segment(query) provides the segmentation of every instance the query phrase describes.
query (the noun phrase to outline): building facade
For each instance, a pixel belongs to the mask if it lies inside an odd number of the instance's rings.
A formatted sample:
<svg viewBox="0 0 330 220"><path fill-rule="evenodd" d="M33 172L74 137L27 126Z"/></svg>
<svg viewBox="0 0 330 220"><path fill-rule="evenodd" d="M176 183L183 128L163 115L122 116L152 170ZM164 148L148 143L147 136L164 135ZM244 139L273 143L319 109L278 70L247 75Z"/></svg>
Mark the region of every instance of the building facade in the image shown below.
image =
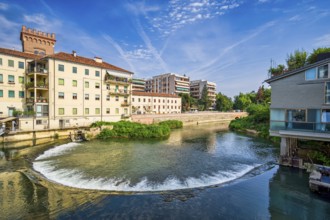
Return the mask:
<svg viewBox="0 0 330 220"><path fill-rule="evenodd" d="M146 84L146 80L142 79L133 78L132 81L132 91L136 91L145 92Z"/></svg>
<svg viewBox="0 0 330 220"><path fill-rule="evenodd" d="M146 92L160 93L169 94L174 94L179 95L177 94L184 93L189 94L189 81L190 83L189 77L176 74L172 73L166 73L168 74L164 74L152 77L152 79L150 79L146 80Z"/></svg>
<svg viewBox="0 0 330 220"><path fill-rule="evenodd" d="M129 118L131 114L131 108L129 104L131 99L131 81L133 73L105 62L100 58L96 57L92 59L79 56L73 50L72 54L61 52L53 54L47 42L38 41L38 37L43 36L55 39L55 34L48 34L29 29L26 29L23 25L21 36L23 48L27 52L22 52L0 48L0 102L2 103L0 107L0 117L20 116L19 124L18 128L22 130L31 130L87 126L96 121L102 120L107 121L117 121L125 118ZM31 39L35 35L37 41L32 40L32 44L26 47L26 37L25 32L28 32Z"/></svg>
<svg viewBox="0 0 330 220"><path fill-rule="evenodd" d="M272 77L265 81L270 84L272 89L270 112L270 135L281 137L281 156L294 157L294 149L297 145L297 139L305 139L321 141L330 141L330 82L329 67L330 59L325 59L303 67L283 74Z"/></svg>
<svg viewBox="0 0 330 220"><path fill-rule="evenodd" d="M133 114L162 114L181 113L181 97L180 97L176 95L167 94L163 94L147 92L141 92L133 91L132 94L132 110Z"/></svg>
<svg viewBox="0 0 330 220"><path fill-rule="evenodd" d="M205 80L195 80L190 82L190 94L193 98L197 99L201 99L202 98L202 94L204 87L206 87L208 95L209 100L211 101L211 105L210 109L214 109L216 100L216 83Z"/></svg>

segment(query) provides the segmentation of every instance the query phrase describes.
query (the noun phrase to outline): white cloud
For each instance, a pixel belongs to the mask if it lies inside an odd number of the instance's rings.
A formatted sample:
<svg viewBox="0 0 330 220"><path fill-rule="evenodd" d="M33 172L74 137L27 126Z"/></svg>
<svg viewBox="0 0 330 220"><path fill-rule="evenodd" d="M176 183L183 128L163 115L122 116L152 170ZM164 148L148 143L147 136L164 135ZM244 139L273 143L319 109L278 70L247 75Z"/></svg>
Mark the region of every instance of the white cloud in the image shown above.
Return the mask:
<svg viewBox="0 0 330 220"><path fill-rule="evenodd" d="M213 0L215 1L205 0L201 1L191 0L188 1L170 0L167 9L162 12L157 14L156 18L154 14L152 15L146 15L150 22L153 28L157 30L164 36L166 36L185 26L193 23L199 20L204 20L214 18L214 17L223 15L227 11L235 8L240 6L237 0Z"/></svg>
<svg viewBox="0 0 330 220"><path fill-rule="evenodd" d="M326 34L316 39L316 41L314 45L320 47L329 47L330 45L330 34Z"/></svg>
<svg viewBox="0 0 330 220"><path fill-rule="evenodd" d="M35 14L31 15L23 15L24 22L26 22L35 25L35 27L39 30L41 30L47 32L52 32L62 26L62 21L55 19L51 20L47 18L44 14Z"/></svg>
<svg viewBox="0 0 330 220"><path fill-rule="evenodd" d="M265 3L271 1L269 0L258 0L259 3Z"/></svg>
<svg viewBox="0 0 330 220"><path fill-rule="evenodd" d="M9 7L9 5L5 3L1 3L0 1L0 10L7 10Z"/></svg>
<svg viewBox="0 0 330 220"><path fill-rule="evenodd" d="M298 21L302 20L302 19L300 15L296 15L294 16L290 18L289 17L289 21Z"/></svg>

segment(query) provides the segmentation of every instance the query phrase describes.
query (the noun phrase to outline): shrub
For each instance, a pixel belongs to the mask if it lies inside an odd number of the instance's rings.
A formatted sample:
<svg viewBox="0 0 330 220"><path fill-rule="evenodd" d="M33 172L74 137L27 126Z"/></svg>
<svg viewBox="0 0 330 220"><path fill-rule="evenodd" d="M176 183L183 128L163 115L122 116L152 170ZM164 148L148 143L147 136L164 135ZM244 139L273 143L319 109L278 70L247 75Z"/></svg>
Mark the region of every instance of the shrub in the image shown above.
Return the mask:
<svg viewBox="0 0 330 220"><path fill-rule="evenodd" d="M183 127L183 123L182 121L174 120L166 120L168 121L163 121L158 124L161 125L167 125L170 129L174 129L181 128Z"/></svg>

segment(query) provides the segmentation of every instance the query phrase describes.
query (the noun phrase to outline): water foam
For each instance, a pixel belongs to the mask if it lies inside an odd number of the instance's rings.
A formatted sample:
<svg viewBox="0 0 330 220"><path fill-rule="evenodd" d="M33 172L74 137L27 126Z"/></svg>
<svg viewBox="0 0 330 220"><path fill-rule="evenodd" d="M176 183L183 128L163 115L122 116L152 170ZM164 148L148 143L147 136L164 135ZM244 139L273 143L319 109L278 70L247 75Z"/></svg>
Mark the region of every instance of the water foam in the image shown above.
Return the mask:
<svg viewBox="0 0 330 220"><path fill-rule="evenodd" d="M161 191L185 189L198 188L222 184L239 178L260 165L261 164L249 165L240 165L235 167L233 171L219 171L211 175L203 175L199 178L191 177L183 181L181 181L174 177L169 177L162 183L149 182L147 177L142 178L140 182L132 185L129 180L122 178L101 178L91 179L87 177L81 172L77 170L61 169L56 169L50 165L49 161L37 161L33 163L33 168L50 180L64 185L76 188L97 190L116 191L139 192Z"/></svg>
<svg viewBox="0 0 330 220"><path fill-rule="evenodd" d="M58 146L58 147L53 148L46 151L41 155L36 158L36 161L45 159L50 158L52 157L61 155L70 150L80 145L81 144L72 142L67 144L66 144Z"/></svg>

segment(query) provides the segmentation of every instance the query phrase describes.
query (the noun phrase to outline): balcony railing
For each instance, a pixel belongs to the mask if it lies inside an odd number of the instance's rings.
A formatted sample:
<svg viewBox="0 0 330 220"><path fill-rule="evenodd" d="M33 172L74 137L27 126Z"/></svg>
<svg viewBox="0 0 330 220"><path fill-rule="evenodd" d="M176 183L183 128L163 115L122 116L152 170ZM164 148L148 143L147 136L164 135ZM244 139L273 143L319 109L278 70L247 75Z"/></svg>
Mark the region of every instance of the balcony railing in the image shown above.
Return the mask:
<svg viewBox="0 0 330 220"><path fill-rule="evenodd" d="M126 101L125 103L125 101L121 103L121 107L126 107L130 105L130 103Z"/></svg>
<svg viewBox="0 0 330 220"><path fill-rule="evenodd" d="M110 91L109 89L109 94L112 95L121 95L128 96L130 93L130 91L128 90L115 89L111 89Z"/></svg>
<svg viewBox="0 0 330 220"><path fill-rule="evenodd" d="M298 122L278 121L272 121L274 120L270 121L270 130L274 131L279 130L293 130L310 132L325 133L330 133L330 123L324 123L302 122Z"/></svg>
<svg viewBox="0 0 330 220"><path fill-rule="evenodd" d="M36 103L47 103L48 102L47 98L43 97L39 97L37 98L36 99ZM26 98L26 102L29 103L34 103L35 102L33 97L29 97L31 98Z"/></svg>
<svg viewBox="0 0 330 220"><path fill-rule="evenodd" d="M36 88L48 89L48 83L41 82L37 82ZM25 84L27 89L32 88L34 88L34 82L28 82Z"/></svg>
<svg viewBox="0 0 330 220"><path fill-rule="evenodd" d="M39 67L41 68L36 68L36 71L34 68L30 68L26 70L28 71L25 73L30 74L36 72L36 73L43 74L48 74L48 69L44 68L43 68Z"/></svg>

